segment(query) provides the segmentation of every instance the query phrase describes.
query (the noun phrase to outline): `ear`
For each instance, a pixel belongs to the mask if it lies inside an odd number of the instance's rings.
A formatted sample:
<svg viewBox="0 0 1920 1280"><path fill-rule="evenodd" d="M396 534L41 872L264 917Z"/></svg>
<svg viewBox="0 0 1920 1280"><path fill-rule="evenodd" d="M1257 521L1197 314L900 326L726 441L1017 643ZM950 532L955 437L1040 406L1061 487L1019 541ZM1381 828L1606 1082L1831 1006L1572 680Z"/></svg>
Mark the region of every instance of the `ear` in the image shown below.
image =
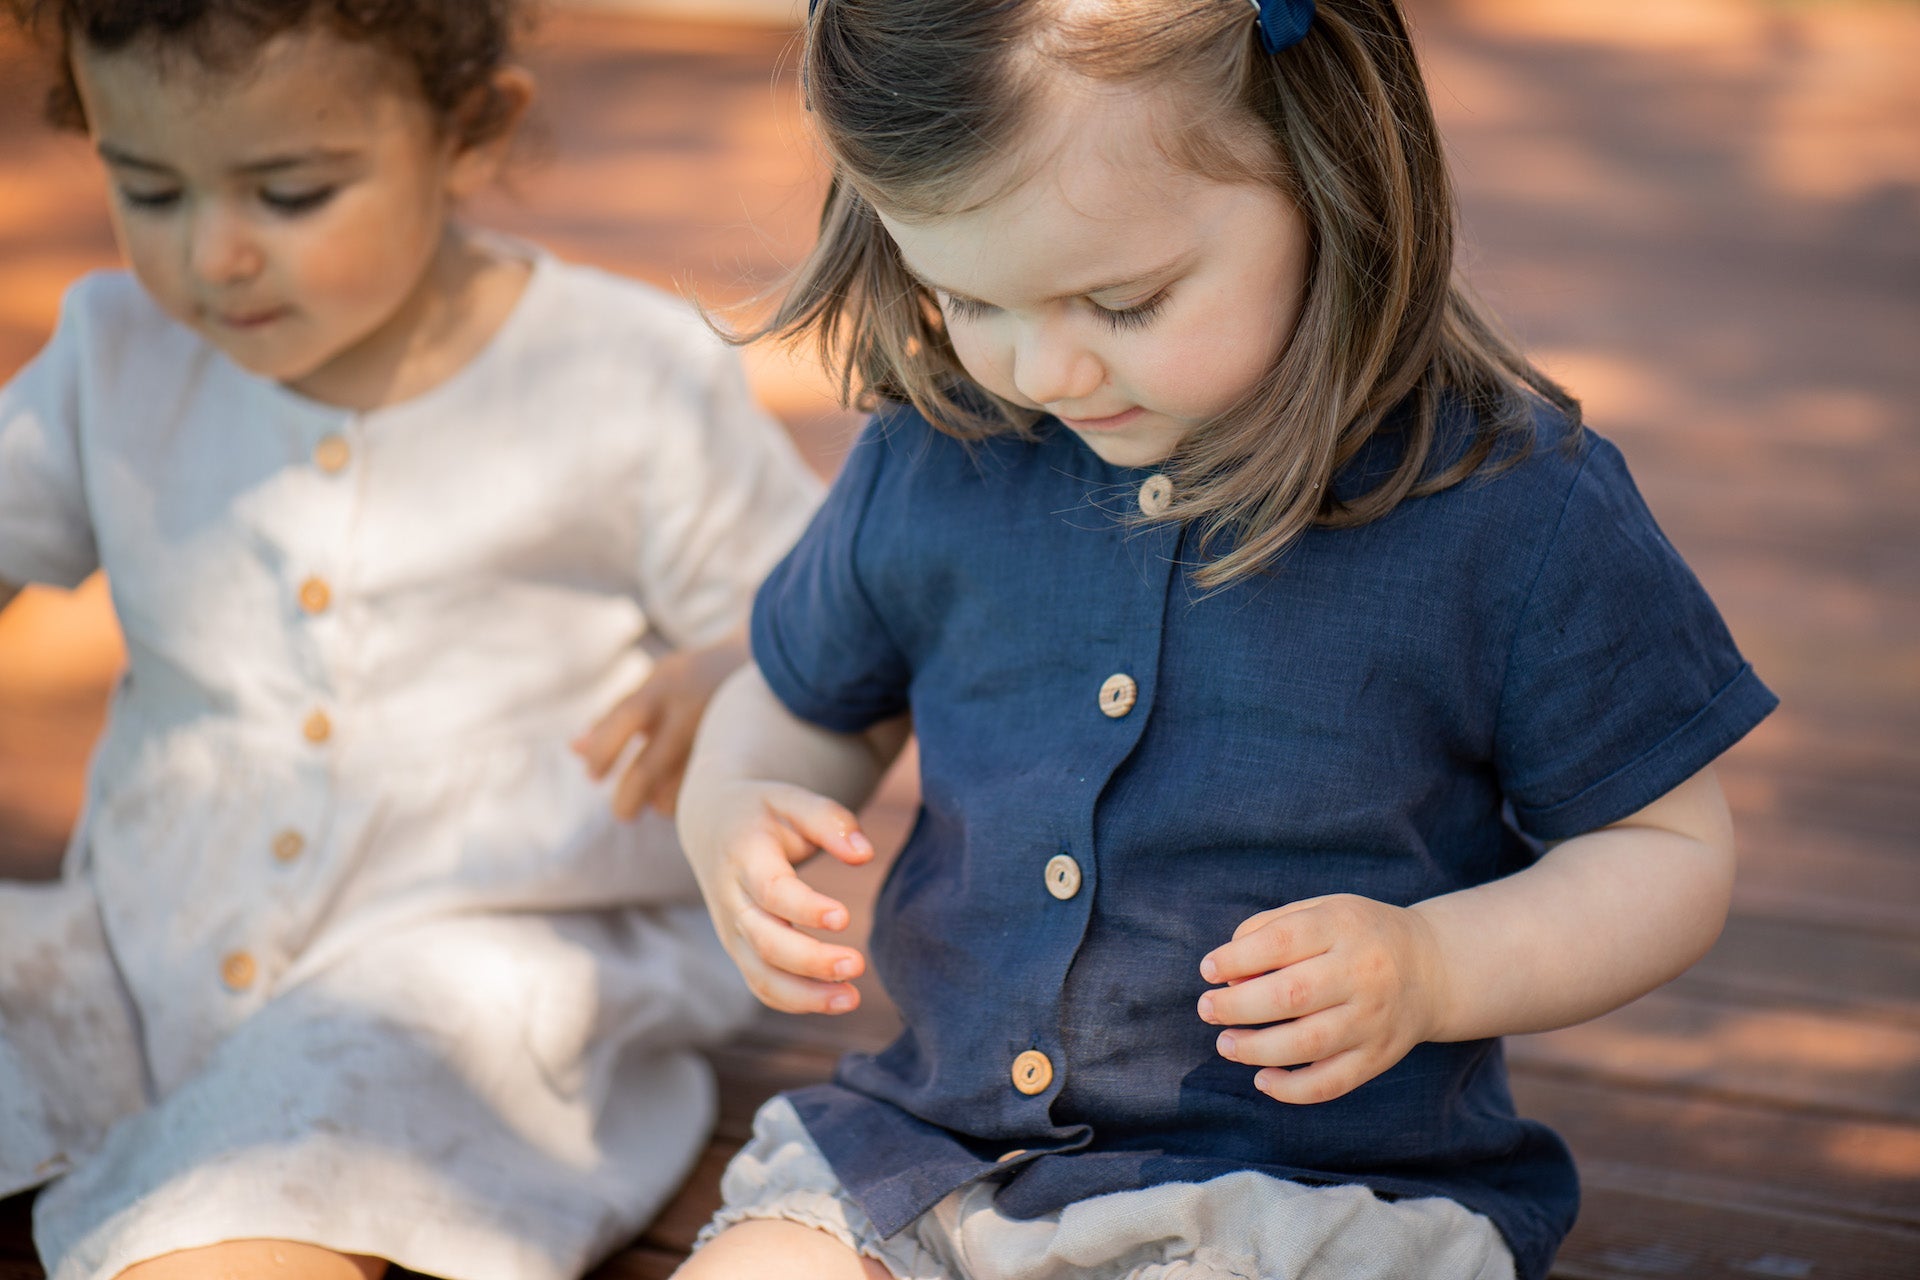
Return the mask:
<svg viewBox="0 0 1920 1280"><path fill-rule="evenodd" d="M486 86L475 90L450 122L448 145L452 151L448 176L448 192L458 200L475 195L492 183L505 161L515 134L536 96L535 80L523 67L508 66L496 71Z"/></svg>

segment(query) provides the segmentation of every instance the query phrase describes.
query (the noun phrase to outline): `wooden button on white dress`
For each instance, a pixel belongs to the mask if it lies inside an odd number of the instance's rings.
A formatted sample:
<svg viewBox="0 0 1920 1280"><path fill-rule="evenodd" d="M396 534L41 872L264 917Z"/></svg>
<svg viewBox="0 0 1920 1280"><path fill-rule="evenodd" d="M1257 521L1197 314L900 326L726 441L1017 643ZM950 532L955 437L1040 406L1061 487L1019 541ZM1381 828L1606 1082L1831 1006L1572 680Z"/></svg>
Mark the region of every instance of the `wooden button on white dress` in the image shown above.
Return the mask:
<svg viewBox="0 0 1920 1280"><path fill-rule="evenodd" d="M318 577L310 577L300 587L298 597L301 608L309 614L316 615L328 609L332 601L331 590L325 580Z"/></svg>
<svg viewBox="0 0 1920 1280"><path fill-rule="evenodd" d="M1109 677L1102 685L1099 696L1099 707L1106 716L1116 719L1127 715L1137 701L1138 687L1133 678L1123 673L1118 673Z"/></svg>
<svg viewBox="0 0 1920 1280"><path fill-rule="evenodd" d="M1155 473L1143 482L1138 493L1138 504L1142 513L1149 517L1157 517L1164 513L1170 505L1173 497L1173 487L1169 478L1163 474Z"/></svg>
<svg viewBox="0 0 1920 1280"><path fill-rule="evenodd" d="M306 844L305 838L300 832L290 829L282 832L274 838L271 848L274 858L281 863L290 863L298 859L304 851Z"/></svg>
<svg viewBox="0 0 1920 1280"><path fill-rule="evenodd" d="M302 727L302 734L308 742L317 746L325 743L332 737L333 729L330 719L323 710L315 710L305 720Z"/></svg>
<svg viewBox="0 0 1920 1280"><path fill-rule="evenodd" d="M1075 859L1064 853L1051 858L1045 868L1045 882L1048 892L1055 898L1063 901L1070 899L1076 895L1082 884L1082 873Z"/></svg>
<svg viewBox="0 0 1920 1280"><path fill-rule="evenodd" d="M1045 1091L1053 1080L1053 1066L1046 1055L1036 1050L1029 1050L1021 1053L1014 1060L1011 1074L1014 1085L1021 1093L1031 1096Z"/></svg>
<svg viewBox="0 0 1920 1280"><path fill-rule="evenodd" d="M320 470L329 474L337 474L346 467L351 458L351 447L345 439L338 435L330 435L320 440L313 453L313 461Z"/></svg>
<svg viewBox="0 0 1920 1280"><path fill-rule="evenodd" d="M252 986L257 976L257 964L253 957L245 951L236 951L229 954L222 960L220 972L223 983L232 991L244 991Z"/></svg>

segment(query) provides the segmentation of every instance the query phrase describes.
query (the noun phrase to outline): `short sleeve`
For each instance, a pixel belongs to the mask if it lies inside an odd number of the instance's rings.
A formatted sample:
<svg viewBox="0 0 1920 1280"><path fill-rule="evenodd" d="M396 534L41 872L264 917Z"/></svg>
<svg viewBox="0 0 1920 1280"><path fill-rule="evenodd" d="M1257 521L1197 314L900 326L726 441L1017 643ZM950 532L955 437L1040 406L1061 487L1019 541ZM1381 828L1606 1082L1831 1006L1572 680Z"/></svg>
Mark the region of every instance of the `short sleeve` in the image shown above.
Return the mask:
<svg viewBox="0 0 1920 1280"><path fill-rule="evenodd" d="M862 582L858 565L861 534L877 486L883 482L893 453L882 416L871 421L855 445L822 506L796 546L761 586L754 606L751 632L754 658L773 692L798 718L835 732L855 733L908 711L909 665Z"/></svg>
<svg viewBox="0 0 1920 1280"><path fill-rule="evenodd" d="M717 343L695 393L689 421L653 454L647 483L651 492L642 516L639 575L643 604L651 621L669 642L682 647L710 644L743 625L757 584L797 538L819 501L821 487L782 429L756 404L735 355Z"/></svg>
<svg viewBox="0 0 1920 1280"><path fill-rule="evenodd" d="M1592 437L1517 623L1502 689L1496 741L1496 768L1521 828L1540 839L1561 840L1618 821L1658 799L1713 761L1771 711L1778 701L1744 661L1706 592L1660 531L1612 445Z"/></svg>
<svg viewBox="0 0 1920 1280"><path fill-rule="evenodd" d="M69 293L58 328L46 347L0 391L0 580L15 586L39 583L71 588L98 567L98 556L86 499L79 427L84 316L84 284Z"/></svg>

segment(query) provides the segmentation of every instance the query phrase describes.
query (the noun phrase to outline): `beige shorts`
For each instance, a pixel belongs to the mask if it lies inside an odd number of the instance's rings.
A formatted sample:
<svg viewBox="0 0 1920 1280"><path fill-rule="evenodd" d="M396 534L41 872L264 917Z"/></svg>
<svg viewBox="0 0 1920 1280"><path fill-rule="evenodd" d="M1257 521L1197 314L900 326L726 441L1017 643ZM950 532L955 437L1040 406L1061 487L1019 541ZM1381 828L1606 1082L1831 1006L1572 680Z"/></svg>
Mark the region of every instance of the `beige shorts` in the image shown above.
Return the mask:
<svg viewBox="0 0 1920 1280"><path fill-rule="evenodd" d="M1361 1185L1307 1186L1248 1171L1197 1184L1170 1184L1096 1197L1034 1220L1010 1219L994 1207L992 1182L976 1183L953 1192L895 1236L883 1239L841 1186L787 1100L775 1097L757 1113L752 1141L734 1158L722 1179L723 1206L700 1235L700 1244L742 1220L783 1219L821 1230L888 1268L898 1280L1406 1280L1514 1280L1513 1260L1493 1222L1446 1198L1383 1201Z"/></svg>

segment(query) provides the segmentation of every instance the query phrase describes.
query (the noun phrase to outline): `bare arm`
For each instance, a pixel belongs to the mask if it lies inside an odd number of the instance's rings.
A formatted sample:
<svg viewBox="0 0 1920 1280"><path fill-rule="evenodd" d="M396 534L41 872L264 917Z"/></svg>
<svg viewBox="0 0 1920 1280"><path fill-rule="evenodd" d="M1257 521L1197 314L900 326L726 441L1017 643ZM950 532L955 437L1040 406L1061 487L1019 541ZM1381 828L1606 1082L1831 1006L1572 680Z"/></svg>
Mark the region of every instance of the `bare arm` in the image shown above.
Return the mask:
<svg viewBox="0 0 1920 1280"><path fill-rule="evenodd" d="M888 721L861 735L840 735L799 720L780 703L755 667L747 666L728 679L714 697L695 741L677 811L680 837L722 941L756 995L770 1006L793 1012L844 1012L857 1006L858 994L848 981L864 970L864 957L855 949L814 939L802 929L841 930L850 922L847 907L801 881L794 868L821 849L855 866L872 859L874 852L853 811L870 796L911 732L906 718Z"/></svg>
<svg viewBox="0 0 1920 1280"><path fill-rule="evenodd" d="M1432 927L1446 980L1432 1039L1450 1041L1548 1030L1581 1022L1626 1004L1678 975L1704 955L1721 933L1730 904L1736 862L1731 821L1717 778L1709 768L1628 819L1554 846L1531 868L1514 876L1419 904L1414 910Z"/></svg>
<svg viewBox="0 0 1920 1280"><path fill-rule="evenodd" d="M1342 1095L1398 1062L1415 1044L1540 1031L1577 1023L1625 1004L1682 972L1713 945L1729 908L1735 861L1731 822L1717 781L1709 768L1625 820L1554 846L1534 866L1503 879L1401 908L1346 894L1310 900L1253 916L1201 963L1207 981L1230 983L1201 997L1200 1017L1225 1027L1219 1042L1223 1057L1263 1067L1255 1083L1280 1101L1310 1104Z"/></svg>

